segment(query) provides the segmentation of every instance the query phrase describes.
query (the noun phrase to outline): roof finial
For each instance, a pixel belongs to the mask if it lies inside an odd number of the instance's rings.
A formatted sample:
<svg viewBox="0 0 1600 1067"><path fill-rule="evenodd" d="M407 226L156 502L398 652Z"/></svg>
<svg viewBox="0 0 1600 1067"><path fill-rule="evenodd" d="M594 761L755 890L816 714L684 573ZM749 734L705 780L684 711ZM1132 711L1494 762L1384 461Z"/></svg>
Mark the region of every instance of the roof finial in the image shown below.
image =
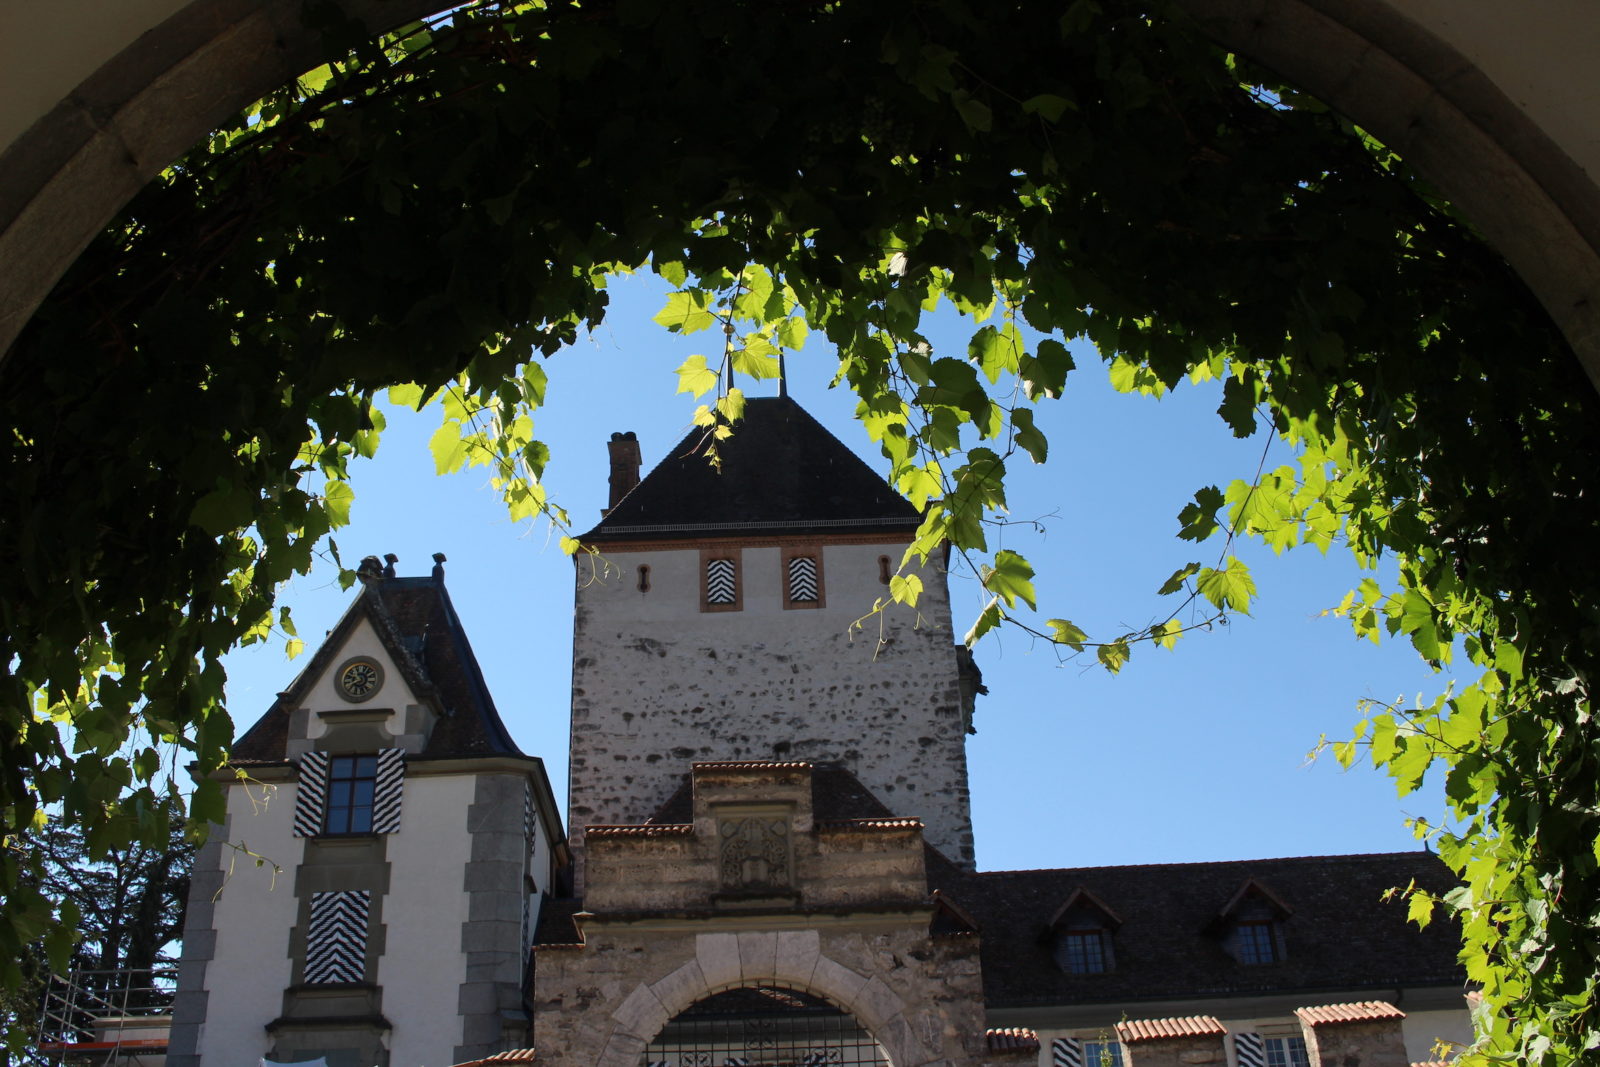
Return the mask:
<svg viewBox="0 0 1600 1067"><path fill-rule="evenodd" d="M392 578L396 577L396 570L395 566L399 560L398 554L390 553L386 553L384 557L385 565L382 573L385 578Z"/></svg>
<svg viewBox="0 0 1600 1067"><path fill-rule="evenodd" d="M446 557L444 553L440 552L436 552L431 555L434 563L431 573L432 578L436 581L442 582L444 578L444 570L443 565L446 561Z"/></svg>
<svg viewBox="0 0 1600 1067"><path fill-rule="evenodd" d="M778 396L785 399L788 395L787 386L785 356L784 351L781 347L778 353Z"/></svg>

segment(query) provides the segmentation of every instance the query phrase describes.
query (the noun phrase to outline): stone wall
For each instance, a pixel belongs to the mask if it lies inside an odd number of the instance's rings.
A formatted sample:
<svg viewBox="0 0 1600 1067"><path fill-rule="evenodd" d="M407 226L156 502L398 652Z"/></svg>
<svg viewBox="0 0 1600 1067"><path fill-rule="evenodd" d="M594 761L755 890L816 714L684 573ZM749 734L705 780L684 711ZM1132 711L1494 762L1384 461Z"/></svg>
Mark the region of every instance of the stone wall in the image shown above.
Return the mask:
<svg viewBox="0 0 1600 1067"><path fill-rule="evenodd" d="M1410 1061L1403 1039L1399 1019L1386 1019L1314 1025L1302 1019L1302 1026L1310 1067L1408 1067Z"/></svg>
<svg viewBox="0 0 1600 1067"><path fill-rule="evenodd" d="M933 564L921 571L924 592L916 610L893 609L852 628L888 590L879 582L881 556L897 567L904 544L822 542L822 605L805 609L785 608L781 561L788 543L770 539L723 546L739 555L740 609L701 611L701 546L608 547L601 562L579 554L575 620L569 818L575 847L586 825L643 822L678 788L692 761L758 759L840 761L897 814L924 820L928 840L955 861L970 867L973 857L965 755L969 710L963 705L944 574ZM649 567L648 582L641 582L639 567Z"/></svg>
<svg viewBox="0 0 1600 1067"><path fill-rule="evenodd" d="M646 1046L672 1018L713 993L743 985L765 985L817 995L855 1018L888 1052L897 1067L980 1067L986 1047L982 987L976 936L930 936L934 907L927 888L920 828L913 820L871 819L820 826L813 817L811 768L804 763L696 765L691 824L596 828L589 836L586 908L578 917L583 945L542 945L534 951L534 1046L546 1067L636 1067Z"/></svg>
<svg viewBox="0 0 1600 1067"><path fill-rule="evenodd" d="M819 995L853 1016L884 1046L896 1067L978 1067L983 1061L984 1020L976 938L929 939L924 915L917 921L839 923L815 929L741 928L711 924L652 929L591 922L585 928L587 943L581 948L541 948L535 952L535 1044L543 1067L637 1067L646 1045L676 1015L712 993L743 984L765 984Z"/></svg>

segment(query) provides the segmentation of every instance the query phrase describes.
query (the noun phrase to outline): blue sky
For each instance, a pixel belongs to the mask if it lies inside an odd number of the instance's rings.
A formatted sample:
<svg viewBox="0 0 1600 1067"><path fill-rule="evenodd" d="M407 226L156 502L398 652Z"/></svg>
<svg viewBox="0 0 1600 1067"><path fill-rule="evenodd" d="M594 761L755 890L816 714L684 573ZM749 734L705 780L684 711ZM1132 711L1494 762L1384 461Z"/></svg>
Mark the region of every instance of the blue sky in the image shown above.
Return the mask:
<svg viewBox="0 0 1600 1067"><path fill-rule="evenodd" d="M979 864L987 870L1404 850L1420 847L1402 823L1406 815L1442 816L1437 790L1397 799L1389 779L1365 767L1344 773L1329 756L1306 763L1320 736L1348 737L1362 699L1409 700L1444 687L1402 640L1377 647L1353 637L1345 621L1322 613L1364 576L1338 545L1325 557L1306 547L1279 556L1249 542L1234 549L1253 568L1260 593L1249 616L1181 641L1173 652L1141 646L1117 677L1086 660L1066 661L1017 630L989 637L976 650L990 694L980 698L968 750ZM1254 474L1266 439L1235 440L1215 414L1219 391L1191 386L1158 400L1115 394L1096 355L1083 350L1062 399L1042 406L1038 423L1050 440L1050 462L1036 467L1020 455L1009 467L1010 518L1039 523L1009 527L998 544L1026 554L1038 572L1039 618L1069 617L1093 636L1150 624L1171 608L1155 591L1174 570L1192 560L1215 564L1221 541L1196 546L1176 539L1176 514L1198 488ZM482 468L438 478L426 446L439 414L392 411L378 457L355 466L353 522L335 536L346 563L368 554L398 553L400 575L427 574L434 551L447 554L447 583L503 717L525 752L544 758L558 797L564 799L573 572L548 526L510 523ZM606 323L590 337L545 362L551 383L535 429L553 452L546 484L580 531L592 525L605 503L609 433L636 430L647 470L685 433L697 402L675 392L675 368L694 352L715 356L720 330L680 339L650 321L668 290L648 276L617 283ZM835 358L819 336L787 359L791 394L877 470L887 467L853 419L854 395L828 386ZM289 661L278 642L236 652L228 658L230 709L241 731L258 717L306 660ZM311 649L349 603L330 562L283 592ZM943 315L930 333L937 355L963 353L971 324ZM975 580L958 574L952 581L957 636L983 605ZM1273 442L1269 467L1288 460L1287 446ZM764 383L746 386L752 396L776 391Z"/></svg>

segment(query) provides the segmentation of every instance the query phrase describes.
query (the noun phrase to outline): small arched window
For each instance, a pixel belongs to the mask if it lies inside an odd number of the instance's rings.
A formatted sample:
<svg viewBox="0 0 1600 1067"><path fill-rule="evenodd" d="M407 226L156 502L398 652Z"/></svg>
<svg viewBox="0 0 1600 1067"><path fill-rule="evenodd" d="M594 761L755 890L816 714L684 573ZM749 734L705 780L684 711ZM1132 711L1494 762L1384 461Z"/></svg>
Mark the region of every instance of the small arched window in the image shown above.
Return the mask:
<svg viewBox="0 0 1600 1067"><path fill-rule="evenodd" d="M879 572L878 579L881 585L889 585L892 573L890 558L886 555L880 555L878 558L878 564Z"/></svg>
<svg viewBox="0 0 1600 1067"><path fill-rule="evenodd" d="M639 565L637 569L637 587L640 592L648 592L651 587L651 569L649 565Z"/></svg>

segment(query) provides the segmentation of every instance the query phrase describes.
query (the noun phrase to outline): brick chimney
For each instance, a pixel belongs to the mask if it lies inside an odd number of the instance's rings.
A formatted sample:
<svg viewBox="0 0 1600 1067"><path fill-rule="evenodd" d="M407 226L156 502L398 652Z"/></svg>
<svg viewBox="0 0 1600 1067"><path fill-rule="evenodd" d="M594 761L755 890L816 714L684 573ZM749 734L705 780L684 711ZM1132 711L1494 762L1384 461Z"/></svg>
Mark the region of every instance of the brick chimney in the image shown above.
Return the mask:
<svg viewBox="0 0 1600 1067"><path fill-rule="evenodd" d="M624 496L639 483L641 462L639 446L634 431L612 433L608 446L610 459L609 496L607 511L616 506Z"/></svg>

